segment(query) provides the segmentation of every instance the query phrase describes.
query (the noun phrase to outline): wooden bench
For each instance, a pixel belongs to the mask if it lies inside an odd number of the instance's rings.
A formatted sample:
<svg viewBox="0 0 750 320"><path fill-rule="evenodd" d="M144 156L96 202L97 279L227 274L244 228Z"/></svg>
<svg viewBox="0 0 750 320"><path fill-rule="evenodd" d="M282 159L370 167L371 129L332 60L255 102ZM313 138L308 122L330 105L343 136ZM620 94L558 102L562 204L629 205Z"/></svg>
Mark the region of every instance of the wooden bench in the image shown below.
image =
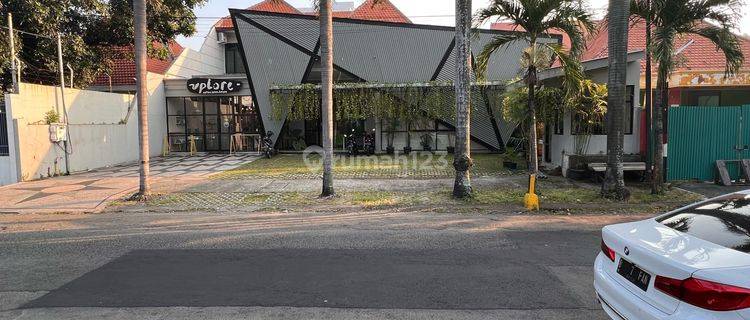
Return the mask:
<svg viewBox="0 0 750 320"><path fill-rule="evenodd" d="M598 162L594 163L588 163L587 166L594 174L592 175L596 181L602 181L604 177L604 172L606 171L607 165L606 163L601 163ZM623 171L637 171L641 173L641 178L643 178L646 170L646 162L623 162Z"/></svg>

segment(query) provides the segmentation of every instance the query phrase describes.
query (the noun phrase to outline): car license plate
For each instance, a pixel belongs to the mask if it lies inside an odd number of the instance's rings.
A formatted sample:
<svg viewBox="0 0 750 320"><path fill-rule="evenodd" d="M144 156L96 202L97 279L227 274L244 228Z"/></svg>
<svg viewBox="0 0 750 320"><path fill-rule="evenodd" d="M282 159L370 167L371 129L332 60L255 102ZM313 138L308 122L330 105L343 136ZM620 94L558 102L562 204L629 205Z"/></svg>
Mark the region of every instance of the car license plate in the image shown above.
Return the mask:
<svg viewBox="0 0 750 320"><path fill-rule="evenodd" d="M618 273L629 281L634 284L642 290L647 291L648 286L650 281L651 275L638 267L634 264L624 259L620 259L617 271Z"/></svg>

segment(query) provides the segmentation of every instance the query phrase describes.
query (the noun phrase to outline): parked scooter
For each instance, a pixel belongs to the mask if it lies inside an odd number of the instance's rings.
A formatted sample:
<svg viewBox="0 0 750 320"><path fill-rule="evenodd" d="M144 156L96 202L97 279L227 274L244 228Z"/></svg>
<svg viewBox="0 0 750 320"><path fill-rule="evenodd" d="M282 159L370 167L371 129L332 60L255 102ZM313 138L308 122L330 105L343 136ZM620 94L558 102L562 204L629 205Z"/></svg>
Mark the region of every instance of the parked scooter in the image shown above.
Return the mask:
<svg viewBox="0 0 750 320"><path fill-rule="evenodd" d="M353 128L352 131L350 135L345 136L345 146L347 151L347 155L350 156L354 156L358 154L358 150L359 148L356 140L355 131Z"/></svg>
<svg viewBox="0 0 750 320"><path fill-rule="evenodd" d="M263 152L266 158L270 159L273 155L275 155L276 151L273 146L272 136L275 134L271 131L268 131L263 139Z"/></svg>
<svg viewBox="0 0 750 320"><path fill-rule="evenodd" d="M365 134L363 144L363 152L368 155L373 155L375 152L375 129L373 129L372 132Z"/></svg>

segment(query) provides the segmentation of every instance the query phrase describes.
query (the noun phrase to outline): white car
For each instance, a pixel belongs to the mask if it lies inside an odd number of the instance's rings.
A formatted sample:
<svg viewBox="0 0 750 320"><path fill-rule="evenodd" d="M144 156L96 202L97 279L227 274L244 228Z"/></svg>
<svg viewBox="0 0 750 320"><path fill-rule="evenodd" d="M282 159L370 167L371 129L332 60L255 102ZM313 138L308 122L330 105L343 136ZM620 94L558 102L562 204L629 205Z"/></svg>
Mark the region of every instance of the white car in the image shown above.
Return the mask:
<svg viewBox="0 0 750 320"><path fill-rule="evenodd" d="M613 319L643 320L660 319L689 320L707 320L718 319L750 320L750 190L714 198L691 205L648 220L605 226L602 231L601 251L596 259L594 285L598 300L606 313Z"/></svg>

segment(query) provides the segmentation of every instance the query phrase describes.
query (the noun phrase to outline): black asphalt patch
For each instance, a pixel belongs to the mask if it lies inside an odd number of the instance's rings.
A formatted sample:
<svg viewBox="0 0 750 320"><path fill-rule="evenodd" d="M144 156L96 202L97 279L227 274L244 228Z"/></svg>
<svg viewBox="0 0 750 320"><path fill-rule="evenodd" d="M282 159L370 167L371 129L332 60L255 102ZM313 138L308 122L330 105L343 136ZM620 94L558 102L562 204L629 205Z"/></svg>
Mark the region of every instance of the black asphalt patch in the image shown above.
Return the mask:
<svg viewBox="0 0 750 320"><path fill-rule="evenodd" d="M544 268L545 258L533 250L519 248L515 249L471 250L351 250L317 249L228 250L139 250L130 252L27 304L23 308L52 307L79 307L262 306L427 309L530 309L575 308L581 305L557 278Z"/></svg>

